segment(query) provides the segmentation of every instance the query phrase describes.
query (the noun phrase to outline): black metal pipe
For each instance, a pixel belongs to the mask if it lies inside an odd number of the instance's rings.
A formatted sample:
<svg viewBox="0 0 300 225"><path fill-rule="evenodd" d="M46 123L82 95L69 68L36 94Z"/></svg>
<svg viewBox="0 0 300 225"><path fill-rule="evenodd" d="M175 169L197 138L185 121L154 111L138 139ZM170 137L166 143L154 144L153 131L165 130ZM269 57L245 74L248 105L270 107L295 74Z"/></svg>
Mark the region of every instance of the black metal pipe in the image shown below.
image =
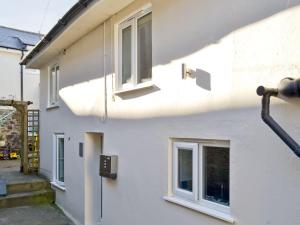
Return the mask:
<svg viewBox="0 0 300 225"><path fill-rule="evenodd" d="M291 78L286 78L281 81L278 89L271 89L261 86L257 88L257 94L262 97L262 107L261 116L263 121L282 139L299 158L300 156L300 146L270 115L270 101L272 96L277 97L280 95L287 97L300 97L300 79L296 80L295 80Z"/></svg>
<svg viewBox="0 0 300 225"><path fill-rule="evenodd" d="M24 89L23 91L24 83L23 85L24 81L24 71L23 73L24 66L20 64L20 80L21 78L20 83L21 88L20 86L21 97L21 101L23 101ZM22 49L21 51L21 60L22 62L24 56L24 52Z"/></svg>
<svg viewBox="0 0 300 225"><path fill-rule="evenodd" d="M286 97L291 97L289 98L296 97L300 97L300 79L296 79L296 80L292 78L284 78L280 83L278 89L280 95Z"/></svg>

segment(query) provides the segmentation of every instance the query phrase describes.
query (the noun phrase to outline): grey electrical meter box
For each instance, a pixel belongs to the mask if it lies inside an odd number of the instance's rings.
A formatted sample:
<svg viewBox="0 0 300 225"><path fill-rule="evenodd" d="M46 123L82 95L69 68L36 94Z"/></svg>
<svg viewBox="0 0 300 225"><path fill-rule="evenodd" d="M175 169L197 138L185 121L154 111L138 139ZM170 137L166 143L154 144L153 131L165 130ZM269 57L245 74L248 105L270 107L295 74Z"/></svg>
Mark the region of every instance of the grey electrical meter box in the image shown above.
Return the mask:
<svg viewBox="0 0 300 225"><path fill-rule="evenodd" d="M114 155L106 155L102 154L101 156L100 154L100 176L108 178L115 179L117 178L117 166L118 156Z"/></svg>

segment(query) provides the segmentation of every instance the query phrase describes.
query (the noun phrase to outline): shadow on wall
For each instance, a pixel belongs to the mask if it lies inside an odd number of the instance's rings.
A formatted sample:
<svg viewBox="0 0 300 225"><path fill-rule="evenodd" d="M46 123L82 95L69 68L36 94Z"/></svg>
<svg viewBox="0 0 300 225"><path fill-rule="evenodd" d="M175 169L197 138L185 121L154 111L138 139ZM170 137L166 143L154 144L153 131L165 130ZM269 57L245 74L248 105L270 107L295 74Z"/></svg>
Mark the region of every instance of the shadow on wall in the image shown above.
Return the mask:
<svg viewBox="0 0 300 225"><path fill-rule="evenodd" d="M206 71L199 69L194 70L196 71L192 70L191 73L191 77L196 79L196 84L200 87L208 91L211 91L211 74Z"/></svg>
<svg viewBox="0 0 300 225"><path fill-rule="evenodd" d="M164 51L154 52L155 59L154 66L167 64L174 60L179 59L197 52L207 46L218 42L229 34L242 28L268 18L276 14L294 7L299 6L300 0L256 0L252 1L244 0L230 0L226 1L212 0L208 1L204 0L172 1L172 5L170 8L170 1L165 1L155 0L159 6L154 10L153 25L154 33L163 33L164 35L159 36L159 40L153 39L154 50L166 49ZM174 12L181 12L176 14L176 21L174 21ZM174 38L174 30L178 30L181 32L176 32L176 38ZM159 23L159 27L154 25ZM174 27L169 25L174 23Z"/></svg>
<svg viewBox="0 0 300 225"><path fill-rule="evenodd" d="M199 87L204 89L208 91L211 91L211 74L206 71L202 70L197 68L196 70L190 70L190 74L189 77L196 80L196 85L200 86ZM158 86L154 85L140 90L137 92L126 92L118 94L119 97L123 100L128 100L141 97L149 94L157 92L161 90Z"/></svg>
<svg viewBox="0 0 300 225"><path fill-rule="evenodd" d="M173 1L171 7L169 1L152 0L160 2L153 4L153 14L153 33L158 34L153 36L153 68L161 64L165 65L175 60L181 59L201 50L211 44L216 43L229 34L242 28L269 18L275 19L273 25L279 22L273 16L278 13L288 11L300 4L300 0L258 0L250 1L244 0L212 1L199 0ZM202 66L192 71L191 77L195 79L195 83L191 82L182 82L178 79L172 82L173 89L169 88L171 84L165 75L166 85L161 86L135 93L119 96L124 100L132 100L130 105L124 105L120 102L112 102L109 95L107 99L99 93L105 88L103 74L94 80L64 87L60 92L61 97L75 114L83 116L94 115L101 115L108 100L108 116L118 111L123 113L113 115L113 117L142 117L162 116L178 114L192 114L207 110L215 110L214 105L219 108L230 107L245 107L248 100L250 104L256 104L261 101L255 93L256 87L256 82L247 85L246 90L236 89L241 92L240 96L244 95L251 89L251 95L241 101L234 101L229 100L231 88L224 85L223 81L227 81L221 66L215 63L214 59L219 57L214 50L208 59L204 52L204 61L208 60L214 68L220 68L217 72L209 70L211 72L204 71ZM256 29L252 38L257 38L256 42L262 47L269 39L260 39ZM155 93L161 89L162 94L155 98L140 99L139 97ZM243 36L242 45L249 49L248 38ZM106 70L108 82L114 81L113 75ZM219 60L226 65L232 63L225 60L221 56ZM84 62L80 62L77 67L87 68ZM174 12L183 12L176 14L176 21L174 21ZM247 82L254 79L249 76L248 80L244 78ZM206 91L213 91L214 97ZM234 85L241 81L236 78ZM267 52L271 49L258 49ZM276 32L282 32L281 26ZM281 47L278 51L286 52ZM254 57L258 52L251 52ZM87 79L83 75L81 79ZM165 79L162 75L159 79ZM108 87L112 84L108 83Z"/></svg>
<svg viewBox="0 0 300 225"><path fill-rule="evenodd" d="M225 1L213 0L183 0L173 1L170 7L170 1L153 0L153 33L162 35L153 35L153 68L159 65L164 65L176 60L183 58L199 51L212 44L219 43L220 40L233 32L250 25L271 17L279 13L296 7L300 5L300 0L255 0L251 1L245 0L229 0ZM82 44L91 57L73 57L81 54L80 48L71 48L66 53L72 55L67 59L72 59L71 63L65 65L61 68L63 74L72 74L65 83L65 86L72 85L72 83L80 81L84 82L86 77L79 73L74 73L74 65L79 72L81 68L86 74L98 74L102 67L102 62L98 60L102 55L101 49L91 45L84 45L84 41ZM98 34L93 36L89 35L85 37L93 43L93 38L98 38L103 36L100 31L104 28L100 27L93 31ZM113 67L106 67L106 74L113 74ZM109 58L108 63L112 63ZM85 64L84 69L81 65ZM100 65L96 68L94 65ZM176 17L173 16L176 12Z"/></svg>

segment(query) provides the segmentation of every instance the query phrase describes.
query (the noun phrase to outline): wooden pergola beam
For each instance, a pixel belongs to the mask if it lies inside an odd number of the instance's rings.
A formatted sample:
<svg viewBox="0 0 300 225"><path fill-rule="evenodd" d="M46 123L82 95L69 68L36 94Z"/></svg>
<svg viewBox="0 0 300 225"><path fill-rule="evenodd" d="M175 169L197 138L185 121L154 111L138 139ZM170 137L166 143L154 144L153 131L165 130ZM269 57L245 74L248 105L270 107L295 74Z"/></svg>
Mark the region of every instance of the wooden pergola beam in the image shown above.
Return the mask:
<svg viewBox="0 0 300 225"><path fill-rule="evenodd" d="M23 171L24 175L29 173L29 169L28 150L28 145L27 141L28 137L27 138L28 132L27 134L28 120L28 105L32 104L32 102L28 102L11 100L0 100L0 106L9 106L13 107L20 113L21 119L21 155L21 167Z"/></svg>

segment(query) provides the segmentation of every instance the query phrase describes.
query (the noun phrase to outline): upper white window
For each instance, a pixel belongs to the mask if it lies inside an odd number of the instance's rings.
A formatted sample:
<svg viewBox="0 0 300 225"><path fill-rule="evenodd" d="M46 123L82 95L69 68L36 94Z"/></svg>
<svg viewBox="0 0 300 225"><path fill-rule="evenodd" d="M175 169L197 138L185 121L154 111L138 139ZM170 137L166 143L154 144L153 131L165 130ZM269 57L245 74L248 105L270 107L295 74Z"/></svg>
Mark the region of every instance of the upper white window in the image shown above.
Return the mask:
<svg viewBox="0 0 300 225"><path fill-rule="evenodd" d="M229 198L229 146L222 144L197 143L181 142L173 142L173 196L213 209L224 212L229 212L230 199Z"/></svg>
<svg viewBox="0 0 300 225"><path fill-rule="evenodd" d="M151 80L152 76L152 16L151 7L141 11L132 16L128 19L119 24L118 29L118 89L125 89L129 88L134 87L140 84Z"/></svg>
<svg viewBox="0 0 300 225"><path fill-rule="evenodd" d="M65 179L64 172L64 135L62 134L55 134L54 145L55 146L54 151L54 164L55 164L53 168L54 168L53 175L55 184L59 185L60 186L64 186L64 177Z"/></svg>
<svg viewBox="0 0 300 225"><path fill-rule="evenodd" d="M49 107L58 105L59 81L60 68L58 65L54 65L56 66L51 67L49 77Z"/></svg>

